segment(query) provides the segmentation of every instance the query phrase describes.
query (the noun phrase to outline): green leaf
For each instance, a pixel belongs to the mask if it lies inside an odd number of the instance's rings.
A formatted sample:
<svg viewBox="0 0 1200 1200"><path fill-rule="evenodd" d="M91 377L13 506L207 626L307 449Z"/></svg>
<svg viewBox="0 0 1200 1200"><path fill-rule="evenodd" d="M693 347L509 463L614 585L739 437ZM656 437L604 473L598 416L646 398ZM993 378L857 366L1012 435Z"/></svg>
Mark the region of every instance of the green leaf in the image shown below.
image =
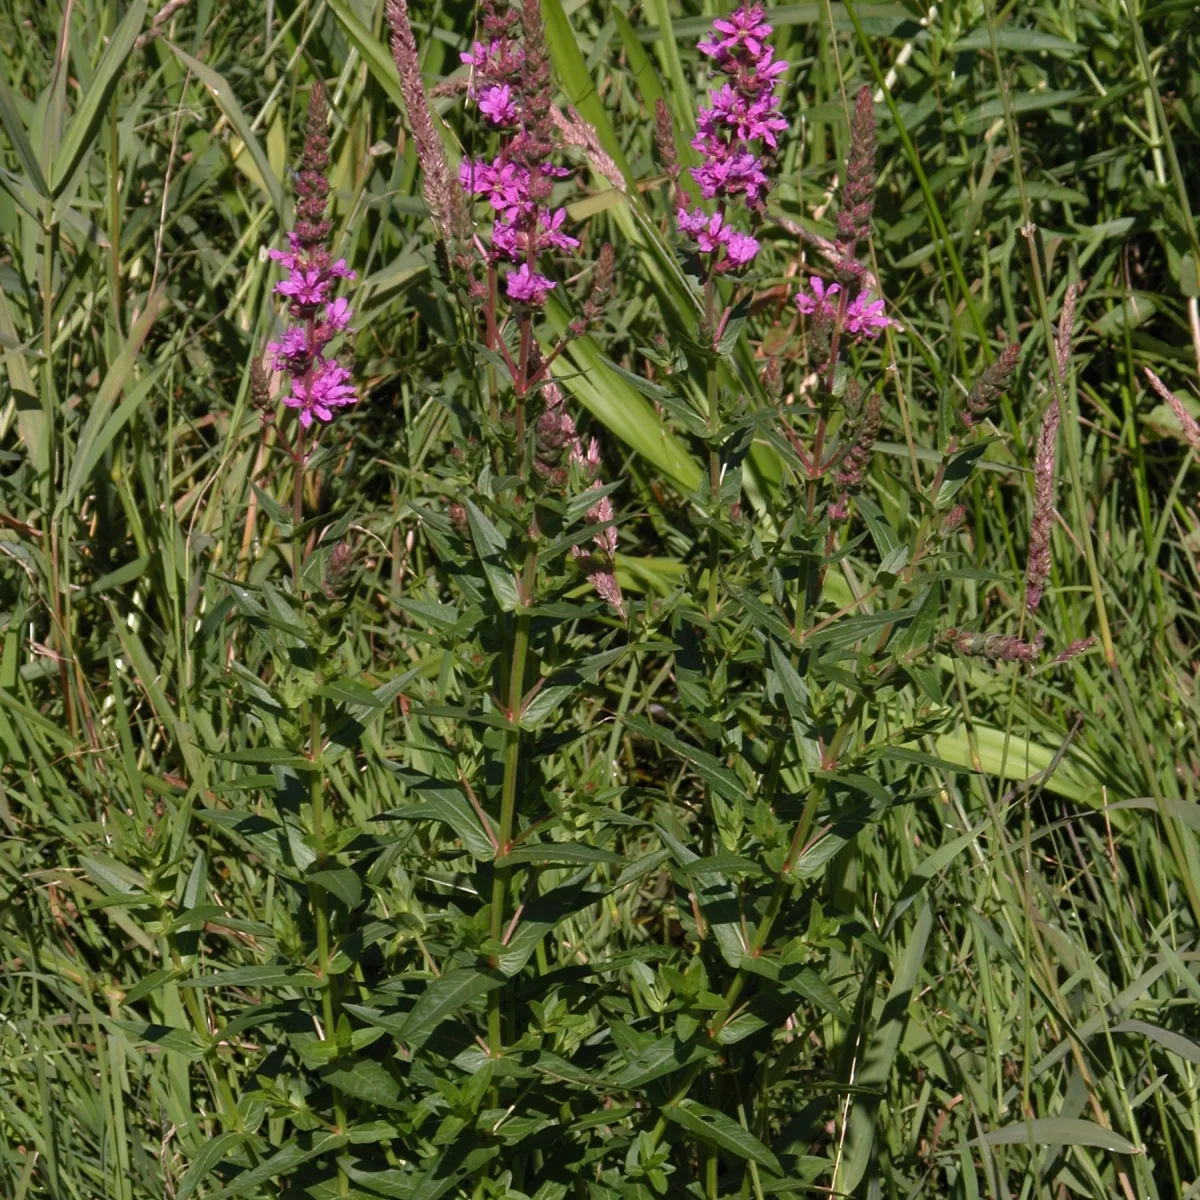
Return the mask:
<svg viewBox="0 0 1200 1200"><path fill-rule="evenodd" d="M995 36L997 49L1032 53L1047 52L1076 56L1084 52L1086 48L1083 44L1037 30L1015 29L996 29ZM991 52L992 41L988 28L980 27L949 46L943 52L950 54L981 50Z"/></svg>
<svg viewBox="0 0 1200 1200"><path fill-rule="evenodd" d="M626 718L626 726L630 731L652 740L669 749L689 764L703 780L729 802L744 804L748 812L754 804L741 785L736 775L709 753L681 740L662 726L656 725L639 716L632 715Z"/></svg>
<svg viewBox="0 0 1200 1200"><path fill-rule="evenodd" d="M383 706L372 690L353 679L336 679L317 688L316 694L347 707L355 707L372 710Z"/></svg>
<svg viewBox="0 0 1200 1200"><path fill-rule="evenodd" d="M172 967L159 969L145 976L126 992L122 1002L126 1005L132 1005L166 984L180 977L181 971Z"/></svg>
<svg viewBox="0 0 1200 1200"><path fill-rule="evenodd" d="M496 861L502 864L524 863L582 865L600 864L619 865L626 861L622 856L596 847L574 843L545 842L518 846Z"/></svg>
<svg viewBox="0 0 1200 1200"><path fill-rule="evenodd" d="M652 1081L682 1069L693 1063L711 1056L711 1052L702 1045L695 1043L685 1043L672 1036L655 1038L651 1044L637 1053L612 1078L612 1082L622 1088L639 1089Z"/></svg>
<svg viewBox="0 0 1200 1200"><path fill-rule="evenodd" d="M573 684L544 686L524 708L520 715L520 724L523 729L533 730L554 713L577 689Z"/></svg>
<svg viewBox="0 0 1200 1200"><path fill-rule="evenodd" d="M807 687L782 648L773 639L770 644L772 666L780 685L789 714L795 720L803 720L811 716L809 692Z"/></svg>
<svg viewBox="0 0 1200 1200"><path fill-rule="evenodd" d="M266 964L234 968L182 981L179 986L193 988L226 987L273 987L282 986L306 988L321 988L325 982L312 972L298 969L285 964Z"/></svg>
<svg viewBox="0 0 1200 1200"><path fill-rule="evenodd" d="M545 28L546 41L556 73L570 102L595 129L601 145L617 166L631 187L634 183L622 147L594 84L561 0L541 0L541 10Z"/></svg>
<svg viewBox="0 0 1200 1200"><path fill-rule="evenodd" d="M324 1082L351 1097L384 1108L396 1107L402 1093L399 1085L382 1064L372 1059L358 1058L350 1065L337 1065L325 1068L321 1072Z"/></svg>
<svg viewBox="0 0 1200 1200"><path fill-rule="evenodd" d="M441 1022L451 1017L475 999L505 985L504 977L491 972L463 968L451 970L432 980L417 1000L397 1035L399 1041L412 1044L423 1042Z"/></svg>
<svg viewBox="0 0 1200 1200"><path fill-rule="evenodd" d="M130 1034L137 1042L160 1046L166 1050L180 1054L192 1061L196 1061L203 1057L206 1047L190 1030L159 1024L148 1024L115 1020L111 1024Z"/></svg>
<svg viewBox="0 0 1200 1200"><path fill-rule="evenodd" d="M594 340L587 335L569 342L567 350L552 363L552 373L564 382L574 396L614 434L650 463L664 472L684 493L691 494L699 485L704 473L701 466L659 418L646 399L609 367ZM550 294L544 312L556 337L565 336L570 318L567 309Z"/></svg>
<svg viewBox="0 0 1200 1200"><path fill-rule="evenodd" d="M358 18L346 0L326 0L327 5L350 40L360 53L370 73L394 104L402 109L407 110L396 66L390 52Z"/></svg>
<svg viewBox="0 0 1200 1200"><path fill-rule="evenodd" d="M362 900L362 883L358 874L349 866L313 872L305 876L306 882L320 888L334 896L349 909L356 909Z"/></svg>
<svg viewBox="0 0 1200 1200"><path fill-rule="evenodd" d="M243 1135L236 1131L231 1130L219 1134L215 1137L205 1140L201 1148L192 1160L179 1183L175 1200L187 1200L210 1173L228 1154L233 1152L242 1143Z"/></svg>
<svg viewBox="0 0 1200 1200"><path fill-rule="evenodd" d="M515 574L506 561L508 545L506 540L489 518L469 499L466 505L472 535L486 578L497 601L504 611L514 611L520 604L520 597Z"/></svg>
<svg viewBox="0 0 1200 1200"><path fill-rule="evenodd" d="M27 178L42 198L47 198L50 193L24 126L20 118L15 98L7 81L5 72L0 72L0 120L16 153Z"/></svg>
<svg viewBox="0 0 1200 1200"><path fill-rule="evenodd" d="M313 768L312 760L291 750L282 747L262 746L215 755L218 760L240 764L277 766L309 771Z"/></svg>
<svg viewBox="0 0 1200 1200"><path fill-rule="evenodd" d="M407 805L382 814L381 819L412 821L434 819L447 823L462 842L468 853L479 860L492 860L495 856L495 845L484 829L461 788L405 769L389 762L387 766L402 784L419 796L424 803Z"/></svg>
<svg viewBox="0 0 1200 1200"><path fill-rule="evenodd" d="M1131 1019L1112 1026L1111 1033L1136 1033L1146 1036L1170 1052L1189 1062L1200 1064L1200 1043L1186 1036L1143 1021Z"/></svg>
<svg viewBox="0 0 1200 1200"><path fill-rule="evenodd" d="M322 1131L315 1133L303 1132L263 1162L237 1176L227 1187L213 1194L211 1200L244 1196L261 1191L261 1185L270 1179L291 1173L297 1166L314 1158L329 1154L345 1145L349 1139L345 1133L334 1134Z"/></svg>
<svg viewBox="0 0 1200 1200"><path fill-rule="evenodd" d="M873 1159L880 1108L908 1017L908 1008L914 994L933 924L933 906L927 901L920 912L896 969L880 1021L867 1043L862 1068L854 1082L870 1090L859 1097L851 1109L845 1156L841 1170L835 1176L832 1187L848 1195L856 1191Z"/></svg>
<svg viewBox="0 0 1200 1200"><path fill-rule="evenodd" d="M67 484L56 506L56 513L62 513L72 504L104 453L170 365L169 359L156 366L130 393L115 414L109 415L116 398L127 386L143 343L153 325L165 298L163 291L158 291L148 300L145 309L131 330L125 346L109 368L95 397L75 451Z"/></svg>
<svg viewBox="0 0 1200 1200"><path fill-rule="evenodd" d="M574 876L571 881L532 899L526 904L514 932L499 955L498 964L504 975L512 977L524 967L540 942L564 920L599 900L603 892L584 886L582 881L590 873L585 871Z"/></svg>
<svg viewBox="0 0 1200 1200"><path fill-rule="evenodd" d="M725 1114L686 1098L678 1104L664 1106L663 1115L703 1141L717 1146L743 1159L754 1162L778 1175L784 1175L783 1168L772 1151L740 1124Z"/></svg>
<svg viewBox="0 0 1200 1200"><path fill-rule="evenodd" d="M51 175L51 191L56 198L72 178L83 157L93 145L97 128L107 110L110 98L119 78L119 73L132 49L145 20L147 0L134 0L109 40L86 93L66 127L54 157Z"/></svg>

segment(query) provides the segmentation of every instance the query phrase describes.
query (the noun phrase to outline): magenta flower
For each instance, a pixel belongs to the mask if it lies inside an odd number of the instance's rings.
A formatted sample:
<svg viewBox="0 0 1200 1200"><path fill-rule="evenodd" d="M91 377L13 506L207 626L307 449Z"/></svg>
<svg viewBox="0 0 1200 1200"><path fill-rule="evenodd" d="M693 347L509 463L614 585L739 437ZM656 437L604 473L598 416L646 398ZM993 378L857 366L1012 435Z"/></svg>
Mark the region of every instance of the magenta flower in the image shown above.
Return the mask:
<svg viewBox="0 0 1200 1200"><path fill-rule="evenodd" d="M476 39L470 52L460 52L460 59L462 63L473 66L484 67L488 61L489 49ZM492 40L491 46L496 47L496 41Z"/></svg>
<svg viewBox="0 0 1200 1200"><path fill-rule="evenodd" d="M882 299L869 302L869 293L863 290L846 308L844 327L846 331L859 338L876 338L888 327L897 323L884 314L885 305Z"/></svg>
<svg viewBox="0 0 1200 1200"><path fill-rule="evenodd" d="M810 276L807 281L812 294L808 295L803 292L798 293L794 300L800 313L821 319L832 321L837 313L831 298L842 290L840 284L834 283L826 287L825 282L818 276Z"/></svg>
<svg viewBox="0 0 1200 1200"><path fill-rule="evenodd" d="M287 328L281 342L268 343L267 350L273 357L272 370L277 371L291 371L297 369L301 371L306 367L310 355L309 342L306 328L298 325Z"/></svg>
<svg viewBox="0 0 1200 1200"><path fill-rule="evenodd" d="M465 161L459 166L460 182L464 190L486 201L510 224L528 201L528 171L520 165L497 158L491 165L482 160Z"/></svg>
<svg viewBox="0 0 1200 1200"><path fill-rule="evenodd" d="M740 268L753 260L759 248L759 242L749 235L737 231L729 225L723 212L719 211L710 216L698 207L690 213L684 208L677 211L677 221L679 229L695 239L701 253L718 255L724 247L724 256L714 262L714 268L718 271Z"/></svg>
<svg viewBox="0 0 1200 1200"><path fill-rule="evenodd" d="M538 250L552 248L567 251L579 248L579 240L563 232L562 228L567 216L566 209L560 207L552 213L547 209L542 209L539 215Z"/></svg>
<svg viewBox="0 0 1200 1200"><path fill-rule="evenodd" d="M539 213L534 235L535 255L551 249L569 251L578 248L579 240L565 233L562 228L566 218L566 209L560 208L552 213L547 209L542 209ZM501 218L494 223L492 237L493 257L502 257L517 262L526 257L530 235L526 230Z"/></svg>
<svg viewBox="0 0 1200 1200"><path fill-rule="evenodd" d="M524 52L520 45L506 38L492 38L487 46L476 40L471 51L460 53L460 60L475 69L475 73L483 80L499 81L518 73L524 62ZM475 93L473 88L468 93L474 97Z"/></svg>
<svg viewBox="0 0 1200 1200"><path fill-rule="evenodd" d="M719 91L711 93L712 108L702 107L698 121L698 136L691 144L702 151L726 134L743 142L762 139L772 150L777 147L776 134L787 130L788 122L777 113L778 99L769 93L750 96L726 83Z"/></svg>
<svg viewBox="0 0 1200 1200"><path fill-rule="evenodd" d="M702 208L698 207L690 212L685 208L677 209L677 224L680 232L695 238L708 227L709 216Z"/></svg>
<svg viewBox="0 0 1200 1200"><path fill-rule="evenodd" d="M515 301L537 307L544 306L548 291L556 287L555 283L531 270L528 263L523 263L518 271L509 273L505 280L506 290L509 297Z"/></svg>
<svg viewBox="0 0 1200 1200"><path fill-rule="evenodd" d="M338 331L345 329L353 315L353 311L349 306L345 297L340 297L326 306L325 315L325 321L333 330Z"/></svg>
<svg viewBox="0 0 1200 1200"><path fill-rule="evenodd" d="M884 314L884 302L880 300L871 301L867 291L863 291L845 307L842 329L857 340L877 338L885 328L898 324ZM808 283L811 293L799 292L795 298L796 306L800 312L818 321L833 322L836 318L839 301L833 299L843 290L838 282L827 285L819 276L809 276Z"/></svg>
<svg viewBox="0 0 1200 1200"><path fill-rule="evenodd" d="M754 259L759 249L759 242L751 236L737 231L730 231L726 245L726 261L733 267L741 267L746 265Z"/></svg>
<svg viewBox="0 0 1200 1200"><path fill-rule="evenodd" d="M298 266L292 270L287 279L280 281L274 289L277 293L288 297L297 308L313 309L323 303L330 284L329 274L318 266Z"/></svg>
<svg viewBox="0 0 1200 1200"><path fill-rule="evenodd" d="M728 228L724 226L724 215L719 211L714 213L697 235L697 242L700 250L705 253L715 253L719 251L720 246L727 242L729 234Z"/></svg>
<svg viewBox="0 0 1200 1200"><path fill-rule="evenodd" d="M750 153L731 154L721 148L712 148L692 143L709 157L700 167L691 168L691 172L704 198L711 199L744 195L748 204L755 207L768 185L768 179L758 158Z"/></svg>
<svg viewBox="0 0 1200 1200"><path fill-rule="evenodd" d="M295 270L302 256L303 249L297 234L293 231L289 231L286 235L289 241L290 251L284 251L274 248L268 249L268 256L275 261L279 262L289 271Z"/></svg>
<svg viewBox="0 0 1200 1200"><path fill-rule="evenodd" d="M284 404L289 407L299 409L299 421L306 430L311 426L314 416L325 422L332 421L335 408L357 403L357 396L352 384L350 371L336 362L318 358L308 374L300 377L293 377L291 393L284 397Z"/></svg>
<svg viewBox="0 0 1200 1200"><path fill-rule="evenodd" d="M517 106L513 99L512 90L507 84L487 86L479 93L478 108L495 126L506 126L514 123L517 116Z"/></svg>
<svg viewBox="0 0 1200 1200"><path fill-rule="evenodd" d="M772 31L772 26L767 23L765 11L761 5L756 4L748 8L744 6L726 17L715 20L713 24L713 34L699 43L697 48L704 54L715 59L724 70L726 63L737 57L744 51L752 58L757 58L763 54L765 41ZM716 34L725 35L717 39Z"/></svg>

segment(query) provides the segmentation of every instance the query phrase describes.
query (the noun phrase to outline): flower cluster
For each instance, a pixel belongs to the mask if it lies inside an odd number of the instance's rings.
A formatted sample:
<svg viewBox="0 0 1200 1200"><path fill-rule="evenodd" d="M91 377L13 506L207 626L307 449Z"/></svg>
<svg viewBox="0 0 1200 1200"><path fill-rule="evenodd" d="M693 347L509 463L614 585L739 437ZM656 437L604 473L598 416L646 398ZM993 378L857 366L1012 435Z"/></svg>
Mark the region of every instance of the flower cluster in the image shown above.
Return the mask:
<svg viewBox="0 0 1200 1200"><path fill-rule="evenodd" d="M709 217L700 206L690 210L686 192L677 218L680 231L696 241L701 253L711 255L714 270L735 270L751 262L759 249L756 239L733 229L727 220L726 203L740 196L751 210L759 210L768 184L765 163L777 146L777 135L787 129L787 121L779 115L775 86L788 63L774 60L774 49L765 43L773 28L766 22L763 5L743 6L727 17L715 20L710 36L698 44L698 49L713 61L715 70L729 77L721 87L710 92L710 106L700 106L693 147L704 157L701 165L690 170L703 198L718 201L718 212Z"/></svg>
<svg viewBox="0 0 1200 1200"><path fill-rule="evenodd" d="M318 82L311 92L296 209L296 228L288 234L289 250L271 249L268 254L286 268L289 275L275 286L276 293L286 298L291 322L280 341L268 344L273 369L290 375L290 390L283 398L284 405L299 410L300 424L307 430L315 419L331 421L337 408L354 404L358 398L348 369L324 353L330 342L347 328L353 313L345 299L331 297L337 278L355 278L343 259L332 261L325 243L331 226L325 215L329 184L325 174L328 164L326 126L327 112L324 88Z"/></svg>
<svg viewBox="0 0 1200 1200"><path fill-rule="evenodd" d="M524 52L515 35L518 18L516 12L497 13L492 9L484 13L484 24L492 32L487 44L476 40L471 50L460 54L461 61L472 67L472 81L467 94L477 102L480 111L494 126L503 127L515 124L518 115L515 86L524 65Z"/></svg>
<svg viewBox="0 0 1200 1200"><path fill-rule="evenodd" d="M810 318L810 329L814 346L848 335L854 342L877 338L885 329L898 323L886 316L883 299L871 300L869 290L860 290L851 301L848 288L868 274L867 268L855 256L860 244L869 240L875 183L876 133L870 90L864 86L859 91L850 121L850 146L841 187L836 239L831 247L835 282L828 284L814 275L808 278L808 291L800 291L794 299L799 312Z"/></svg>
<svg viewBox="0 0 1200 1200"><path fill-rule="evenodd" d="M833 325L841 309L841 330L858 340L878 337L883 330L896 322L884 314L884 301L870 299L869 291L861 291L853 301L847 301L848 293L843 294L842 286L837 283L826 285L820 277L810 276L808 280L809 292L800 291L795 298L796 307L816 324Z"/></svg>
<svg viewBox="0 0 1200 1200"><path fill-rule="evenodd" d="M470 92L476 99L481 115L501 132L500 153L490 161L482 158L462 162L459 180L464 191L486 202L495 213L487 259L492 263L506 261L520 263L520 268L505 275L506 295L518 304L541 308L555 283L534 269L537 256L550 250L573 251L580 242L565 231L566 210L549 208L548 202L553 180L567 175L568 170L550 164L552 130L548 59L536 7L526 3L520 14L510 8L500 13L493 4L483 6L483 27L487 42L478 42L461 58L472 67L473 81Z"/></svg>

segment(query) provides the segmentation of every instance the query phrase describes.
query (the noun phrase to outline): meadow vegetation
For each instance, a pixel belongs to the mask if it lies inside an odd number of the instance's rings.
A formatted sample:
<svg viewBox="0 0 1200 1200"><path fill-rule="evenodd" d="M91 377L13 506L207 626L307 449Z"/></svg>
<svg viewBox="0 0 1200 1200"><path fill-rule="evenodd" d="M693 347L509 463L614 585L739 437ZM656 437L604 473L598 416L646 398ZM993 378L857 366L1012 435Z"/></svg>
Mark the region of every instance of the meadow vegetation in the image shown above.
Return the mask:
<svg viewBox="0 0 1200 1200"><path fill-rule="evenodd" d="M847 1196L1167 1198L1200 1195L1200 713L1196 693L1200 306L1197 29L1190 1L822 1L737 10L705 0L488 0L0 0L0 1192L7 1197L585 1198Z"/></svg>

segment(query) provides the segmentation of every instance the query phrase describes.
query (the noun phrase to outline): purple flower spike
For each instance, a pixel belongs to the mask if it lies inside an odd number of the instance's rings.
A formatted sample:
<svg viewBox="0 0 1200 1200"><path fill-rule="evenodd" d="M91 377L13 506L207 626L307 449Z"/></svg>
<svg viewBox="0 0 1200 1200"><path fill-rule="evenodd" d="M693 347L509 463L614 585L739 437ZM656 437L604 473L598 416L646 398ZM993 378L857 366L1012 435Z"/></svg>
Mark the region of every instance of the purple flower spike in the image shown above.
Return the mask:
<svg viewBox="0 0 1200 1200"><path fill-rule="evenodd" d="M719 88L710 92L710 105L698 108L697 134L691 143L704 160L690 171L702 197L716 201L722 224L714 230L704 214L679 210L679 232L698 241L702 253L714 253L714 236L724 230L717 240L726 247L724 256L710 265L715 270L743 267L753 259L758 247L755 240L728 227L730 202L741 196L751 212L759 213L769 184L766 166L789 122L778 113L780 100L773 89L788 64L774 61L774 51L765 41L772 31L762 6L754 3L714 22L712 34L697 45L701 52L713 60L714 70L729 77Z"/></svg>
<svg viewBox="0 0 1200 1200"><path fill-rule="evenodd" d="M327 139L324 131L328 114L323 86L315 85L310 100L304 152L298 186L296 229L288 233L288 251L271 249L268 254L289 272L275 287L276 293L287 298L291 322L278 342L269 343L267 350L272 357L272 369L291 375L290 393L283 396L284 405L297 409L301 426L307 430L315 419L331 421L336 408L355 403L357 399L348 369L323 357L322 352L338 333L346 329L353 312L345 298L330 298L335 279L355 277L343 258L332 262L326 244L330 226L325 214L329 185L324 173L328 165ZM324 320L317 320L323 307Z"/></svg>

